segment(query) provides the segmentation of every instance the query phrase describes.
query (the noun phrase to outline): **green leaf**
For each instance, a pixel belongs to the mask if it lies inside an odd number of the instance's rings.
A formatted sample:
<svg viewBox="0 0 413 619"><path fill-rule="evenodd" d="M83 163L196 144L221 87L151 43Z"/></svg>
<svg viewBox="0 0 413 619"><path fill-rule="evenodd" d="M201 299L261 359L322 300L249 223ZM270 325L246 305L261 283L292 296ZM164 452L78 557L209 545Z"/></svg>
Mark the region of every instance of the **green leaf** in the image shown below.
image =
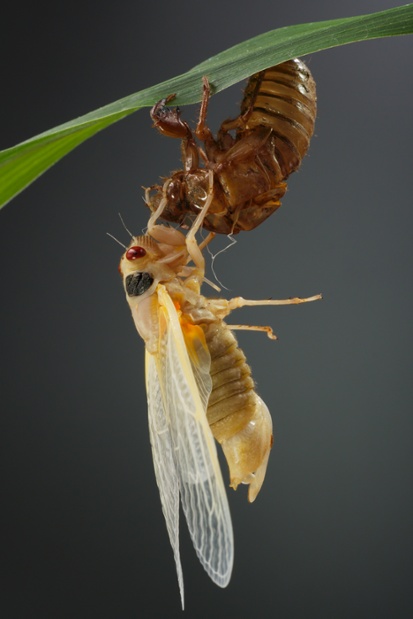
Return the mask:
<svg viewBox="0 0 413 619"><path fill-rule="evenodd" d="M13 147L0 152L0 207L4 205L61 158L84 141L106 127L143 107L151 106L161 98L173 93L177 94L176 103L181 105L200 101L202 91L201 77L207 75L216 93L264 68L278 64L294 57L354 42L383 37L409 34L413 33L413 3L396 8L366 15L286 27L271 31L237 45L203 62L184 74L124 98L43 133Z"/></svg>

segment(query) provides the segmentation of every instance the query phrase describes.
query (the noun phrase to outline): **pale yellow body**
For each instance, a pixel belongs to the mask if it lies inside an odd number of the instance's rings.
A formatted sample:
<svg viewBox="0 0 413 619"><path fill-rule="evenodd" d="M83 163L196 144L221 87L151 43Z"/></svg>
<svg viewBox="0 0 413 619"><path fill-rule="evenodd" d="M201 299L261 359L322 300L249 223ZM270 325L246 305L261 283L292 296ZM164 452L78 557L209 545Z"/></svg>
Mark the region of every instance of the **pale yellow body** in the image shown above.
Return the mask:
<svg viewBox="0 0 413 619"><path fill-rule="evenodd" d="M191 359L197 354L197 364L203 363L203 372L211 374L212 384L206 415L214 437L221 444L229 466L230 484L235 490L240 483L250 484L248 496L250 502L254 501L263 483L273 441L271 416L266 405L256 393L250 369L234 335L222 318L232 311L232 303L240 300L208 299L199 293L201 275L195 267L186 278L179 276L182 268L187 269L180 257L181 246L168 246L170 262L163 262L160 247L148 236L134 238L131 244L146 248L146 256L131 263L124 259L121 264L122 272L126 275L137 270L151 272L164 286L178 311L178 315ZM156 287L155 282L149 291L137 298L128 299L136 326L150 352L156 352L159 338ZM203 345L209 354L203 354L201 359L199 352ZM178 231L165 228L165 232L181 235ZM191 326L200 328L191 332ZM166 249L165 243L161 249Z"/></svg>
<svg viewBox="0 0 413 619"><path fill-rule="evenodd" d="M221 444L229 467L231 487L235 489L240 483L249 484L248 498L250 502L254 501L264 481L269 456L273 441L271 417L267 407L260 397L256 394L250 368L232 332L224 322L216 322L204 327L207 345L211 356L211 365L212 391L208 402L207 417L215 439Z"/></svg>
<svg viewBox="0 0 413 619"><path fill-rule="evenodd" d="M200 213L186 236L177 230L156 224L164 204L149 218L147 235L133 238L120 263L127 298L136 327L146 345L146 378L148 398L149 424L155 471L170 540L174 553L183 606L183 580L179 552L179 501L180 497L194 546L202 564L212 579L220 586L226 586L230 580L233 558L233 534L227 499L216 452L214 438L221 444L229 467L230 484L235 490L240 483L249 484L248 501L255 499L262 486L273 441L271 417L266 405L256 393L250 370L232 332L234 328L262 330L275 340L270 327L229 326L223 321L234 309L249 305L275 305L294 304L319 299L320 295L304 299L249 301L239 297L228 300L208 298L201 294L201 286L204 281L204 260L202 249L214 236L198 245L196 235L208 210L212 198L213 174L209 171L210 192L205 195Z"/></svg>

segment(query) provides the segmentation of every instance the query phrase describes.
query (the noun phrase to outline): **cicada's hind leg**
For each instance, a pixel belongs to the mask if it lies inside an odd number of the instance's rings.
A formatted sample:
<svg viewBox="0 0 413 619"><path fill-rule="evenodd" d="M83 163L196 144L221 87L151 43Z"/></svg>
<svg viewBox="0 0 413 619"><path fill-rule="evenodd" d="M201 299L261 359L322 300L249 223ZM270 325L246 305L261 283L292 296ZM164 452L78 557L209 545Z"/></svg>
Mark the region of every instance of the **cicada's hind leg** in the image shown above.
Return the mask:
<svg viewBox="0 0 413 619"><path fill-rule="evenodd" d="M236 324L238 325L232 324L227 324L228 329L235 331L236 330L257 331L266 333L268 337L273 340L278 339L272 328L269 326L246 325Z"/></svg>
<svg viewBox="0 0 413 619"><path fill-rule="evenodd" d="M265 306L270 305L274 306L287 305L292 305L310 302L322 299L322 294L317 294L307 298L296 297L279 300L270 299L262 300L250 300L240 297L236 297L229 300L223 299L208 299L208 305L212 311L223 320L227 316L234 310L240 308L247 306ZM266 332L270 339L277 339L271 328L266 326L232 325L226 325L232 330L250 330Z"/></svg>
<svg viewBox="0 0 413 619"><path fill-rule="evenodd" d="M235 309L247 306L282 305L292 305L315 301L322 299L322 294L318 294L310 297L305 298L297 297L293 297L288 299L274 300L276 299L258 300L248 300L241 297L236 297L228 301L228 313Z"/></svg>

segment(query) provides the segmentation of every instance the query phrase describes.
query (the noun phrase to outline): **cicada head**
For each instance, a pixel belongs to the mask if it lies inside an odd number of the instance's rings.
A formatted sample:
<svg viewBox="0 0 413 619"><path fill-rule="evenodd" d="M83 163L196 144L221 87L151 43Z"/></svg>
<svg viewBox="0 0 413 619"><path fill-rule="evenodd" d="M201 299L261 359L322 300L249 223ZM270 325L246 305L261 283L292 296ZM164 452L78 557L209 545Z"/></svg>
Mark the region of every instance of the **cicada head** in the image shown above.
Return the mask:
<svg viewBox="0 0 413 619"><path fill-rule="evenodd" d="M168 266L159 264L159 261L162 257L162 253L156 242L146 234L145 236L133 237L131 242L122 257L119 266L119 270L123 278L125 290L128 297L139 297L151 290L154 290L159 281L171 279L173 274Z"/></svg>
<svg viewBox="0 0 413 619"><path fill-rule="evenodd" d="M122 256L119 266L120 273L124 276L138 270L143 270L158 260L161 254L156 242L147 235L132 238L131 242Z"/></svg>
<svg viewBox="0 0 413 619"><path fill-rule="evenodd" d="M207 196L207 173L204 169L193 172L178 171L172 174L170 178L165 182L163 186L155 185L146 190L145 200L147 205L153 213L156 211L163 199L164 201L164 206L161 217L165 221L176 223L184 229L190 228L193 222L195 216L200 210Z"/></svg>

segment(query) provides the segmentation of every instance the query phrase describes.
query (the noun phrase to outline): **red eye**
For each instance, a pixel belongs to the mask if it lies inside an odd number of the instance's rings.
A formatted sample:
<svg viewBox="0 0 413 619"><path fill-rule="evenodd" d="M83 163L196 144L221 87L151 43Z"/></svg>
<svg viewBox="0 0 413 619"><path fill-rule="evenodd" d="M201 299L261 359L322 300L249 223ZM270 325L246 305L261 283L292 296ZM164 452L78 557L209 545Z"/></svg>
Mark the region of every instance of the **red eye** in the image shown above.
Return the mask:
<svg viewBox="0 0 413 619"><path fill-rule="evenodd" d="M133 261L146 255L146 250L142 247L138 246L135 246L131 247L127 250L125 255L127 260Z"/></svg>

